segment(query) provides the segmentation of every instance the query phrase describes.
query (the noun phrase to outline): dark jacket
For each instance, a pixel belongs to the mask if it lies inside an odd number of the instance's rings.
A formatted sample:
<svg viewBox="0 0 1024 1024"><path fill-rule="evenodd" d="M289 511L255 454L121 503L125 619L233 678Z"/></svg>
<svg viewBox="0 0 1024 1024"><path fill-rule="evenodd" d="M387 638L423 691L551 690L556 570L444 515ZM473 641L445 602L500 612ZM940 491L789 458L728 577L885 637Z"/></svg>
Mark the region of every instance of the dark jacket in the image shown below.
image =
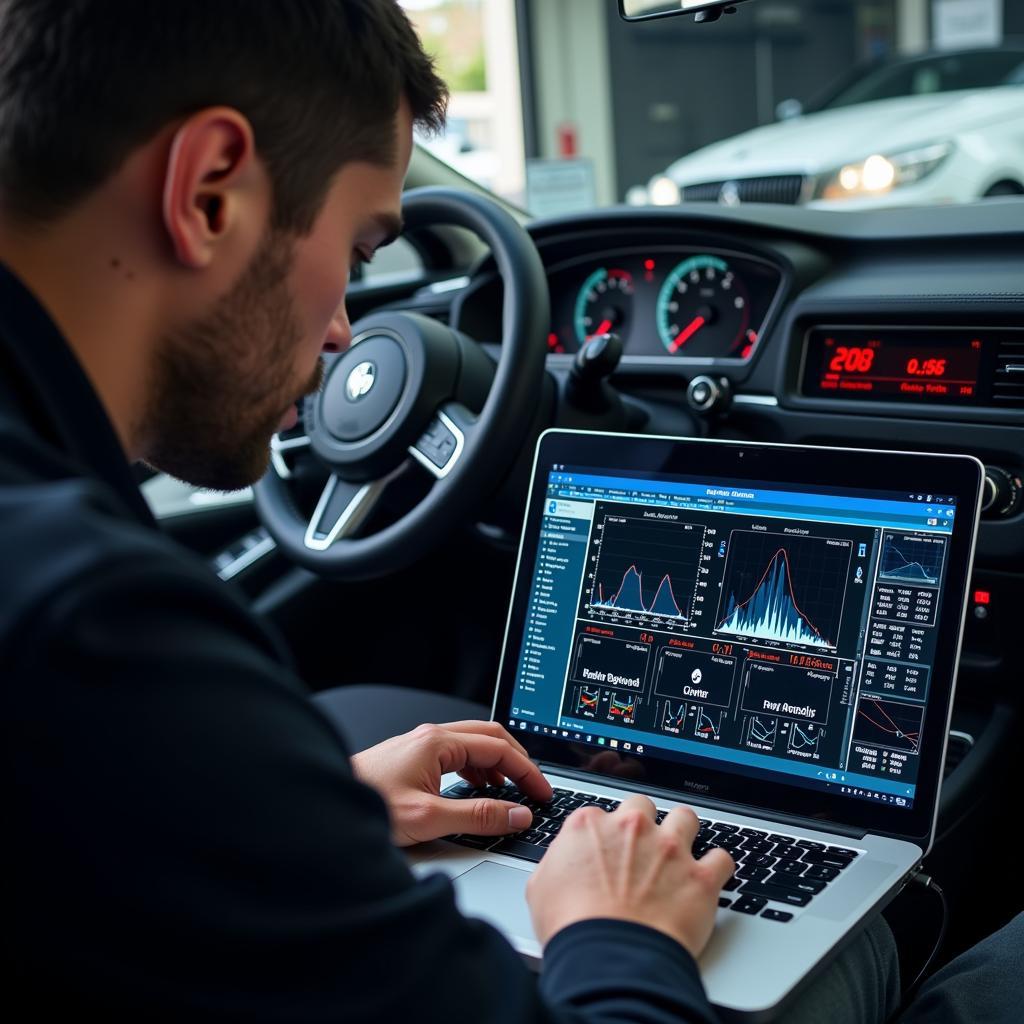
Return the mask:
<svg viewBox="0 0 1024 1024"><path fill-rule="evenodd" d="M108 1017L382 1022L703 1021L712 1019L692 957L660 932L625 922L593 921L570 926L550 943L539 984L496 930L458 914L449 881L439 876L417 882L391 843L385 806L374 792L353 778L343 740L311 702L281 642L205 564L158 532L104 410L78 362L47 314L15 277L0 267L0 673L4 757L3 864L4 1005L34 1005L34 1019L59 1005L104 1012Z"/></svg>

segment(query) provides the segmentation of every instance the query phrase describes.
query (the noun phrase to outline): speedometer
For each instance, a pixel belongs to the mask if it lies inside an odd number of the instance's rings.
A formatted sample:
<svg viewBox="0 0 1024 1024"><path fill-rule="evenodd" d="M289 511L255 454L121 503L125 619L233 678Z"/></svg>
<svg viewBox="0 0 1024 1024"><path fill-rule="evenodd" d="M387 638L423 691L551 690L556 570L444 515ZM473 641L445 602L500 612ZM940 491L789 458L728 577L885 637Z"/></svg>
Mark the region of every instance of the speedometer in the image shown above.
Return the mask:
<svg viewBox="0 0 1024 1024"><path fill-rule="evenodd" d="M692 357L747 358L758 338L750 326L750 302L746 286L724 259L705 254L693 256L676 265L666 278L659 292L656 307L657 330L661 343L670 355Z"/></svg>
<svg viewBox="0 0 1024 1024"><path fill-rule="evenodd" d="M631 316L634 291L632 275L624 269L599 267L588 276L578 291L574 307L574 331L581 346L595 336L612 332L623 334Z"/></svg>

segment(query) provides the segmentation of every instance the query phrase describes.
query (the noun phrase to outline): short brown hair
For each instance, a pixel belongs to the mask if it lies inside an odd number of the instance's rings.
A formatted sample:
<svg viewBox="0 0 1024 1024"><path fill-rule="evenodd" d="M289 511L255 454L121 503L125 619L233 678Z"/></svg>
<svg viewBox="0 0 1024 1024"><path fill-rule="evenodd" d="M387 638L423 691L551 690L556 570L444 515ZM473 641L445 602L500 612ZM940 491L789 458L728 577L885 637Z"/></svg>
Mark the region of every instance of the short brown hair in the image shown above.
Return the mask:
<svg viewBox="0 0 1024 1024"><path fill-rule="evenodd" d="M386 165L395 157L395 118L402 96L408 100L415 124L436 131L443 126L448 92L397 0L49 0L0 0L0 205L9 216L23 222L47 222L59 217L112 175L130 153L173 120L214 104L238 109L253 125L257 150L268 169L274 188L274 227L302 233L311 229L334 174L353 159Z"/></svg>

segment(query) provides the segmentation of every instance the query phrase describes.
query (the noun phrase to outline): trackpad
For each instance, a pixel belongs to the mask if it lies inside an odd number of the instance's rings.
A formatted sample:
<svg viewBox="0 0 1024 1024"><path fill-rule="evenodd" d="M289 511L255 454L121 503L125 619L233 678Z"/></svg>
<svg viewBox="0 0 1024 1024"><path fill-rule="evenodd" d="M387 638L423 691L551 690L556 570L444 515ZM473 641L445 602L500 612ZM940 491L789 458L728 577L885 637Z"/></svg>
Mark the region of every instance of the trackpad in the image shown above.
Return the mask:
<svg viewBox="0 0 1024 1024"><path fill-rule="evenodd" d="M526 900L525 889L531 873L488 861L484 861L468 871L458 876L454 883L458 905L464 914L484 919L508 935L533 940L534 933Z"/></svg>

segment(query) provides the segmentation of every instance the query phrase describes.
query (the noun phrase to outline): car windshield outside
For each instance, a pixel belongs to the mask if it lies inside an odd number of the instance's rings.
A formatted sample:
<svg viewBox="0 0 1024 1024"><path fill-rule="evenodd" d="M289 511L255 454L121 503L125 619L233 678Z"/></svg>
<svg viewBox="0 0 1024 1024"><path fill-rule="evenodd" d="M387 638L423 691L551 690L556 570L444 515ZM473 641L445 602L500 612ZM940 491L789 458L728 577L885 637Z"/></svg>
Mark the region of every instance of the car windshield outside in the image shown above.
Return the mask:
<svg viewBox="0 0 1024 1024"><path fill-rule="evenodd" d="M821 105L820 109L830 109L907 96L929 95L965 90L990 89L1005 86L1024 86L1024 49L1005 47L934 55L915 59L886 61L883 65L856 73L838 92Z"/></svg>
<svg viewBox="0 0 1024 1024"><path fill-rule="evenodd" d="M615 0L401 0L452 89L449 124L443 137L420 140L421 145L461 174L541 218L622 203L669 206L697 202L737 205L758 202L841 210L955 203L1024 196L1024 4L1003 0L749 0L715 23L697 25L690 15L633 24L621 21Z"/></svg>

